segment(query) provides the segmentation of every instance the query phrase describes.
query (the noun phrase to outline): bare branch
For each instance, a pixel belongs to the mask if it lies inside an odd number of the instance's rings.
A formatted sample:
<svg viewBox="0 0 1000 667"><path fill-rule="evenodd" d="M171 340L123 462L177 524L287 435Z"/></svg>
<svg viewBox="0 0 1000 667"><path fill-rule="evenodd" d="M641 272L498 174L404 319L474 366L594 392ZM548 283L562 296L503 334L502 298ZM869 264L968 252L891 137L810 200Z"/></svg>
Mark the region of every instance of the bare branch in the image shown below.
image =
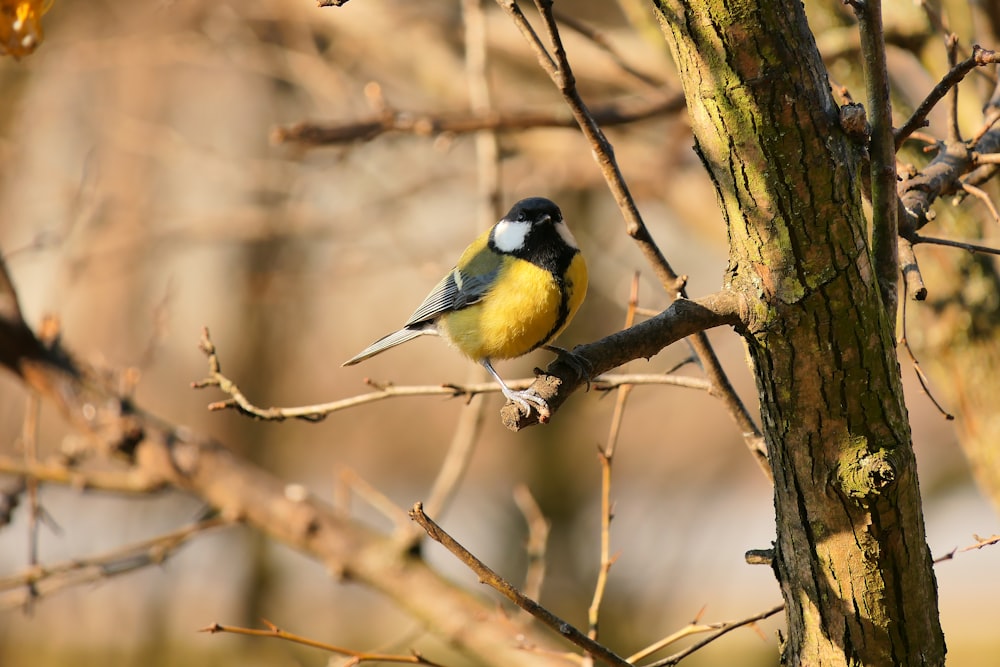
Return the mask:
<svg viewBox="0 0 1000 667"><path fill-rule="evenodd" d="M621 70L649 87L658 88L664 86L662 81L642 72L629 64L621 53L603 32L594 28L583 21L567 13L554 10L554 14L558 21L589 40L595 45L606 53Z"/></svg>
<svg viewBox="0 0 1000 667"><path fill-rule="evenodd" d="M668 345L691 335L716 326L728 325L742 327L742 297L734 292L724 291L696 300L682 299L675 301L659 315L595 342L575 347L573 353L588 359L595 376L639 357L650 358ZM546 400L553 411L576 389L584 382L573 369L558 359L531 385L532 389ZM537 415L525 416L515 409L511 410L506 406L501 411L505 425L513 431L537 423ZM717 384L713 382L713 393L719 390Z"/></svg>
<svg viewBox="0 0 1000 667"><path fill-rule="evenodd" d="M907 305L905 299L902 308L902 335L899 342L907 353L909 357L919 383L924 393L945 419L949 421L954 420L954 415L947 411L937 400L930 390L927 379L922 369L918 360L912 350L907 337Z"/></svg>
<svg viewBox="0 0 1000 667"><path fill-rule="evenodd" d="M982 245L925 236L917 234L911 234L910 239L914 245L921 244L927 244L944 246L962 249L972 252L994 255L1000 255L1000 249Z"/></svg>
<svg viewBox="0 0 1000 667"><path fill-rule="evenodd" d="M913 132L926 124L926 119L929 113L946 94L963 80L968 73L976 68L1000 62L1000 54L982 48L978 45L974 45L972 54L966 59L952 67L948 72L921 103L907 121L901 126L895 130L895 145L897 150L902 144Z"/></svg>
<svg viewBox="0 0 1000 667"><path fill-rule="evenodd" d="M940 557L934 559L934 563L936 564L953 559L957 553L968 552L974 550L978 550L988 546L992 546L1000 543L1000 535L996 535L986 538L974 535L975 542L962 548L956 548Z"/></svg>
<svg viewBox="0 0 1000 667"><path fill-rule="evenodd" d="M24 587L20 595L7 596L0 604L0 608L11 608L23 604L27 599L45 596L67 588L132 572L145 567L161 564L192 538L209 530L230 524L231 520L219 516L201 521L154 538L118 548L100 555L83 558L76 558L53 565L36 564L19 574L0 578L0 592Z"/></svg>
<svg viewBox="0 0 1000 667"><path fill-rule="evenodd" d="M276 143L293 143L305 147L315 147L341 145L370 141L384 134L399 133L428 137L446 133L458 135L485 131L510 132L536 128L572 128L578 126L572 114L564 110L545 112L488 110L437 114L387 110L374 117L342 123L314 123L306 122L274 129L271 140ZM681 93L669 91L637 99L632 97L604 105L594 111L595 116L603 125L612 126L631 124L646 119L677 113L684 109L684 99Z"/></svg>
<svg viewBox="0 0 1000 667"><path fill-rule="evenodd" d="M431 538L441 544L479 577L480 582L488 585L505 596L512 602L532 615L561 636L607 664L616 667L631 667L631 664L606 647L598 643L533 600L525 596L471 553L424 513L422 504L417 502L410 511L411 518L421 526Z"/></svg>
<svg viewBox="0 0 1000 667"><path fill-rule="evenodd" d="M904 282L906 292L913 300L922 301L926 299L927 292L913 248L913 244L906 237L899 237L899 263Z"/></svg>
<svg viewBox="0 0 1000 667"><path fill-rule="evenodd" d="M738 628L753 624L776 614L784 610L784 604L779 604L769 609L749 617L740 620L727 623L719 624L717 631L708 637L673 655L658 661L651 663L645 667L669 667L677 664L683 659L726 634Z"/></svg>
<svg viewBox="0 0 1000 667"><path fill-rule="evenodd" d="M119 470L79 468L60 458L41 462L27 462L20 458L0 454L0 473L14 474L39 481L65 485L78 490L96 490L121 493L138 494L147 494L159 491L169 487L167 480L157 475L150 475L147 470L133 467Z"/></svg>
<svg viewBox="0 0 1000 667"><path fill-rule="evenodd" d="M629 384L618 389L607 442L602 450L598 452L601 469L601 511L600 520L601 534L598 575L588 613L589 626L588 635L591 639L598 640L600 610L605 594L609 572L616 559L611 555L610 544L610 528L613 518L613 511L611 497L611 478L613 461L624 417L625 408L632 388ZM638 304L639 274L634 273L626 311L625 328L634 326Z"/></svg>
<svg viewBox="0 0 1000 667"><path fill-rule="evenodd" d="M353 658L352 663L357 664L364 662L379 662L424 665L435 667L443 667L438 663L428 660L416 651L412 651L409 655L397 655L359 651L315 640L282 630L274 624L264 619L267 629L257 629L223 625L216 623L199 631L212 634L221 633L226 633L258 637L273 638L303 645L333 653Z"/></svg>
<svg viewBox="0 0 1000 667"><path fill-rule="evenodd" d="M869 147L871 183L872 221L872 252L882 300L891 328L895 328L898 294L897 284L899 279L898 257L897 178L889 80L887 71L881 0L866 0L852 5L858 18L861 40L862 61L866 84L869 118L871 126L871 137Z"/></svg>

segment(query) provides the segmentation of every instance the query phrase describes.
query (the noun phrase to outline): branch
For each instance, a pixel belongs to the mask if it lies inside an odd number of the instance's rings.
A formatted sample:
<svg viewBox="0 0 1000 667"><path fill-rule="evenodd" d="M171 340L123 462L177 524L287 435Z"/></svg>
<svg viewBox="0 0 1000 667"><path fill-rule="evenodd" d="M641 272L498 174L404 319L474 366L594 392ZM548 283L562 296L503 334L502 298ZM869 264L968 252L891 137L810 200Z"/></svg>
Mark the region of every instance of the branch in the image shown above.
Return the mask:
<svg viewBox="0 0 1000 667"><path fill-rule="evenodd" d="M934 563L936 564L953 559L957 553L968 552L974 550L978 550L988 546L992 546L1000 543L1000 535L996 535L986 538L974 535L974 543L961 548L956 548L940 557L934 559Z"/></svg>
<svg viewBox="0 0 1000 667"><path fill-rule="evenodd" d="M767 610L741 620L715 625L718 629L713 634L685 649L673 655L650 664L645 667L669 667L677 664L683 659L726 634L740 627L753 624L776 614L784 610L784 604L779 604Z"/></svg>
<svg viewBox="0 0 1000 667"><path fill-rule="evenodd" d="M1000 54L990 50L983 49L978 45L974 45L972 53L967 59L953 66L922 102L904 124L895 130L895 146L897 151L902 144L913 132L926 125L926 119L931 110L947 95L949 91L960 83L968 73L976 68L1000 62Z"/></svg>
<svg viewBox="0 0 1000 667"><path fill-rule="evenodd" d="M601 473L601 497L599 570L588 612L589 629L588 636L594 640L598 640L600 610L603 602L610 570L617 557L611 554L610 530L613 517L611 494L613 461L620 435L626 406L632 389L632 385L625 385L620 387L616 394L616 400L606 445L598 451ZM635 273L632 281L624 325L626 329L634 325L638 305L639 275Z"/></svg>
<svg viewBox="0 0 1000 667"><path fill-rule="evenodd" d="M553 614L533 600L528 598L472 554L424 513L422 504L417 502L410 511L411 518L421 526L430 537L441 544L479 577L480 582L488 585L505 596L512 602L532 615L561 636L607 664L616 667L631 667L631 664L606 647L593 640L572 625Z"/></svg>
<svg viewBox="0 0 1000 667"><path fill-rule="evenodd" d="M962 249L966 250L970 252L994 255L1000 255L1000 249L982 245L931 237L924 236L914 233L908 238L914 245L923 244L937 245Z"/></svg>
<svg viewBox="0 0 1000 667"><path fill-rule="evenodd" d="M881 0L867 0L852 4L859 20L862 58L871 126L871 138L869 148L870 160L872 212L872 250L882 301L891 329L895 328L898 294L897 284L899 277L897 240L898 236L895 146L893 136L890 91L883 30Z"/></svg>
<svg viewBox="0 0 1000 667"><path fill-rule="evenodd" d="M0 578L0 591L9 591L25 586L24 599L32 599L53 593L70 587L101 580L132 572L145 567L162 564L193 537L209 530L231 524L230 520L218 516L182 528L154 538L118 548L100 555L83 558L76 558L53 565L35 564L22 573ZM0 604L0 608L12 608L20 605L23 600L9 599Z"/></svg>
<svg viewBox="0 0 1000 667"><path fill-rule="evenodd" d="M353 658L352 664L358 664L364 662L382 662L425 665L436 667L442 667L439 663L433 662L425 658L416 651L412 651L410 655L400 655L363 652L315 640L285 631L264 618L264 623L268 629L257 629L223 625L216 623L202 629L199 631L212 634L221 633L226 633L258 637L274 638L315 648Z"/></svg>
<svg viewBox="0 0 1000 667"><path fill-rule="evenodd" d="M684 338L718 326L728 325L740 327L745 319L742 297L733 291L723 291L697 300L681 299L673 302L667 309L655 317L613 334L593 343L581 345L573 349L573 353L588 360L595 376L639 357L650 358L667 346ZM557 359L531 384L531 390L543 397L554 412L575 389L586 383L573 368ZM538 422L536 414L525 416L511 404L501 410L504 425L515 431ZM719 387L713 383L713 392Z"/></svg>
<svg viewBox="0 0 1000 667"><path fill-rule="evenodd" d="M160 491L169 487L167 480L158 475L150 475L147 470L135 467L119 470L96 469L92 470L77 468L62 459L38 462L28 462L21 458L0 454L0 473L17 475L43 482L61 484L81 491L92 490L144 495Z"/></svg>
<svg viewBox="0 0 1000 667"><path fill-rule="evenodd" d="M566 111L480 111L433 114L427 113L396 111L390 109L367 119L331 124L302 122L272 130L272 141L276 143L294 143L306 148L357 143L370 141L384 134L401 133L427 137L446 133L458 135L490 130L497 132L510 132L538 128L572 128L578 126L573 115ZM651 118L680 112L686 107L683 95L677 92L667 91L660 94L638 99L628 98L608 103L595 110L594 115L603 124L609 126L624 125Z"/></svg>

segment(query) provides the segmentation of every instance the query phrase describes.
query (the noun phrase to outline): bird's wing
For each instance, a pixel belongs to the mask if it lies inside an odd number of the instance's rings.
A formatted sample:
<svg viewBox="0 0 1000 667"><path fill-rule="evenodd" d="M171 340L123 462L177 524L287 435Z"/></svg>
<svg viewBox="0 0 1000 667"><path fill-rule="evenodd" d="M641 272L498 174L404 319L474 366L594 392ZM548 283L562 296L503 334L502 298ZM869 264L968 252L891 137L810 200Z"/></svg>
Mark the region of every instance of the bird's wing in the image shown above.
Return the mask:
<svg viewBox="0 0 1000 667"><path fill-rule="evenodd" d="M456 268L447 274L430 293L405 324L403 328L410 328L433 320L447 312L463 309L480 301L489 290L499 271L498 267L492 271L482 274L468 274Z"/></svg>

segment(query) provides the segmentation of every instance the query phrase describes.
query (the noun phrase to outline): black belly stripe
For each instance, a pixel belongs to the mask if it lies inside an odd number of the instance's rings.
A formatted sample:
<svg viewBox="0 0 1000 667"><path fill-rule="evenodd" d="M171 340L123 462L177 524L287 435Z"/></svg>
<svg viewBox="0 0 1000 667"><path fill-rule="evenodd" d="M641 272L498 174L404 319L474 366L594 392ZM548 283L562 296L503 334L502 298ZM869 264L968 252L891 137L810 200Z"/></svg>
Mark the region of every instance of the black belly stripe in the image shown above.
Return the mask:
<svg viewBox="0 0 1000 667"><path fill-rule="evenodd" d="M542 340L531 349L536 349L546 344L553 339L556 334L565 323L569 315L569 300L571 293L572 285L567 285L567 281L555 274L552 275L560 289L561 298L556 320L554 325Z"/></svg>

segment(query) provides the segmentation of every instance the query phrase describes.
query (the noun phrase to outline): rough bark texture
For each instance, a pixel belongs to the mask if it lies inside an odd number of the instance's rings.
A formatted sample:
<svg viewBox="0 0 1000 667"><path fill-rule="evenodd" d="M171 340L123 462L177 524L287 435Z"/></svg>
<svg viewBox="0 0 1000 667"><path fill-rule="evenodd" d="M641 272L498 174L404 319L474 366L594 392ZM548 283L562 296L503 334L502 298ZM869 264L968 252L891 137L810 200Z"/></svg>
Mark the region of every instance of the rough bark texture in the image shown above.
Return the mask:
<svg viewBox="0 0 1000 667"><path fill-rule="evenodd" d="M791 665L942 665L945 649L938 618L935 579L925 537L914 462L893 339L873 271L857 175L860 150L840 131L838 110L799 1L780 2L658 2L658 13L682 77L699 153L717 187L731 242L728 284L755 303L746 338L762 404L762 419L774 474L777 535L774 565L787 606L788 628L782 662Z"/></svg>

